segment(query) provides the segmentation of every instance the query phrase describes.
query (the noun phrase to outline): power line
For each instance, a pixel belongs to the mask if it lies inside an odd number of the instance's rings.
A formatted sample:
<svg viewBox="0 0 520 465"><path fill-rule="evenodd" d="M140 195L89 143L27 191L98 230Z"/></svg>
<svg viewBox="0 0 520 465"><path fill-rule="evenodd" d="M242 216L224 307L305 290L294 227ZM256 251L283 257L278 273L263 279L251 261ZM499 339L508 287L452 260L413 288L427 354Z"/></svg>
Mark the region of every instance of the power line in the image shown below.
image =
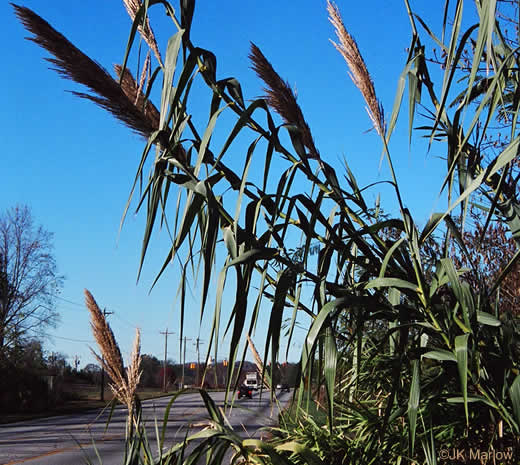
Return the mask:
<svg viewBox="0 0 520 465"><path fill-rule="evenodd" d="M119 315L120 311L112 311L111 314L115 315L115 317L128 326L132 328L140 328L142 332L142 330L140 326L133 323L126 319L125 319ZM58 299L73 305L84 308L86 306L84 305L58 296L54 296ZM77 309L68 309L72 311L77 311ZM145 329L146 333L152 330ZM111 308L113 309L112 305Z"/></svg>
<svg viewBox="0 0 520 465"><path fill-rule="evenodd" d="M134 328L139 328L143 333L143 329L140 326L133 323L126 319L125 319L118 314L121 312L117 312L113 311L112 313L116 318L129 327ZM75 305L79 307L86 307L82 304L81 304L56 296L59 299L69 303L70 304ZM72 308L69 307L64 310L78 312L81 310L74 308ZM144 332L152 332L152 330L146 329L144 329ZM52 310L50 308L46 307L44 307L50 310ZM87 315L87 314L86 310L85 312L81 311Z"/></svg>
<svg viewBox="0 0 520 465"><path fill-rule="evenodd" d="M111 305L111 308L114 310L110 313L123 323L132 328L139 328L143 332L154 332L157 330L143 329L141 326L137 325L130 321L120 316L121 311L115 311ZM55 298L76 306L83 308L86 306L80 303L69 300L59 296L55 296ZM78 309L66 308L66 310L73 311L78 311Z"/></svg>
<svg viewBox="0 0 520 465"><path fill-rule="evenodd" d="M139 326L121 317L117 312L113 312L114 316L123 323L129 327L134 328L138 328Z"/></svg>
<svg viewBox="0 0 520 465"><path fill-rule="evenodd" d="M139 328L141 333L145 332L146 333L156 333L156 330L151 330L146 328L144 329L140 326L135 324L128 320L121 317L118 312L113 312L114 316L124 324L128 327L133 328Z"/></svg>
<svg viewBox="0 0 520 465"><path fill-rule="evenodd" d="M38 331L38 334L49 337L54 338L65 340L73 342L79 342L84 343L95 344L95 342L90 340L86 340L76 339L59 336L54 335Z"/></svg>
<svg viewBox="0 0 520 465"><path fill-rule="evenodd" d="M58 299L69 303L80 307L85 307L85 304L82 304L66 299L59 296L53 296Z"/></svg>

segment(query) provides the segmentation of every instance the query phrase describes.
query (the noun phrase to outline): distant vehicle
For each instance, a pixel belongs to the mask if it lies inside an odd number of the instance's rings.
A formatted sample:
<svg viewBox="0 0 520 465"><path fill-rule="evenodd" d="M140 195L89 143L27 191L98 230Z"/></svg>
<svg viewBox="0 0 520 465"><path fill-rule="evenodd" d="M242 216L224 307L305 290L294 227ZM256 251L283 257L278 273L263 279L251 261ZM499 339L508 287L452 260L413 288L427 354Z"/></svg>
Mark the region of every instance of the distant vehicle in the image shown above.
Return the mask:
<svg viewBox="0 0 520 465"><path fill-rule="evenodd" d="M281 385L281 392L290 392L290 389L289 385L284 383L284 384Z"/></svg>
<svg viewBox="0 0 520 465"><path fill-rule="evenodd" d="M260 386L259 377L257 372L250 372L246 373L245 385L253 390L258 390Z"/></svg>
<svg viewBox="0 0 520 465"><path fill-rule="evenodd" d="M245 385L241 385L239 388L238 393L238 398L241 399L242 397L246 397L250 399L252 399L252 389Z"/></svg>

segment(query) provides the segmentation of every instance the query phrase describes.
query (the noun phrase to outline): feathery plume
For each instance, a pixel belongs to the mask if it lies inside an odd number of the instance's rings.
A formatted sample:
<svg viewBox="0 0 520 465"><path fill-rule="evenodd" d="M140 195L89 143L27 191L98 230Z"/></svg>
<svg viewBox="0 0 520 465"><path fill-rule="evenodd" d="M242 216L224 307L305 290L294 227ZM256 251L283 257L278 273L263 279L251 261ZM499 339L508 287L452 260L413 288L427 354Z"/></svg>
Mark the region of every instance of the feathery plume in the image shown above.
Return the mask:
<svg viewBox="0 0 520 465"><path fill-rule="evenodd" d="M85 289L85 302L91 316L91 327L94 337L103 357L100 357L91 349L95 357L99 360L104 359L103 364L106 372L115 383L120 384L124 383L124 365L120 350L113 333L103 313L100 309L91 293Z"/></svg>
<svg viewBox="0 0 520 465"><path fill-rule="evenodd" d="M310 129L304 118L302 111L296 100L296 96L288 83L283 81L266 58L261 51L255 44L251 44L251 51L249 57L252 62L252 67L260 79L262 79L267 86L265 89L267 102L282 118L285 123L297 126L302 131L302 142L309 151L310 158L319 159L319 154L315 146Z"/></svg>
<svg viewBox="0 0 520 465"><path fill-rule="evenodd" d="M147 16L143 26L142 22L138 27L138 30L143 38L150 48L154 53L158 61L162 65L162 61L155 36L149 22L149 18ZM123 0L124 6L132 21L135 21L136 16L138 11L142 4L141 0Z"/></svg>
<svg viewBox="0 0 520 465"><path fill-rule="evenodd" d="M153 103L148 100L145 101L145 96L129 70L126 67L121 80L121 75L123 70L121 65L117 64L114 67L115 72L121 82L121 88L129 100L133 102L138 109L142 111L143 114L147 119L151 127L155 130L159 128L160 120L160 113Z"/></svg>
<svg viewBox="0 0 520 465"><path fill-rule="evenodd" d="M339 43L330 40L334 46L341 54L345 60L350 70L349 75L352 80L361 93L367 105L366 109L375 129L380 136L384 136L386 131L385 126L383 107L377 99L374 86L361 54L353 37L347 31L342 20L339 10L336 5L329 0L327 0L327 8L329 15L329 20L334 27Z"/></svg>
<svg viewBox="0 0 520 465"><path fill-rule="evenodd" d="M249 335L247 335L247 339L249 347L252 353L255 364L259 373L263 373L264 371L264 366L261 358L252 340ZM271 387L267 381L267 380L263 379L263 383L269 390Z"/></svg>
<svg viewBox="0 0 520 465"><path fill-rule="evenodd" d="M129 365L127 369L127 373L128 391L134 393L136 392L141 376L142 372L140 370L141 357L140 356L140 332L138 328L136 328L136 333L133 346L133 349L130 356L130 361Z"/></svg>
<svg viewBox="0 0 520 465"><path fill-rule="evenodd" d="M129 71L125 70L122 85L115 81L106 70L72 44L67 38L57 31L47 22L31 10L27 8L12 4L16 14L26 29L35 36L28 39L43 47L55 57L46 59L55 66L54 70L65 78L70 79L85 86L96 95L79 92L71 92L76 96L87 99L108 111L129 128L145 138L149 138L151 134L159 129L160 114L156 107L149 101L145 101L142 92ZM211 153L207 150L204 163L215 164L216 169L223 171L225 175L237 189L240 184L240 179L219 160L215 161ZM158 134L157 141L162 148L171 147L170 130L167 126ZM188 163L186 152L182 144L178 143L172 149L171 155L176 158L182 163ZM122 67L116 65L116 71L120 76Z"/></svg>
<svg viewBox="0 0 520 465"><path fill-rule="evenodd" d="M146 116L127 96L120 86L110 75L107 71L71 43L67 38L57 31L47 22L30 9L13 4L16 14L26 29L35 36L28 39L43 47L55 57L46 59L55 66L54 70L63 77L74 81L85 86L96 95L79 92L71 92L77 96L90 100L108 111L132 130L146 138L158 128L153 119Z"/></svg>
<svg viewBox="0 0 520 465"><path fill-rule="evenodd" d="M140 352L140 331L136 328L136 335L132 352L128 368L125 370L120 350L113 333L103 313L100 309L91 293L85 289L85 302L91 316L91 326L93 333L95 339L101 352L101 357L91 348L93 355L107 373L111 380L110 387L116 398L127 407L128 413L128 427L135 421L134 413L134 409L136 397L136 392L141 376L140 365L141 361Z"/></svg>
<svg viewBox="0 0 520 465"><path fill-rule="evenodd" d="M146 56L139 83L138 93L137 91L138 96L142 94L144 86L146 80L149 76L149 72L151 64L150 52L148 50L148 52ZM137 97L135 103L133 104L137 105Z"/></svg>

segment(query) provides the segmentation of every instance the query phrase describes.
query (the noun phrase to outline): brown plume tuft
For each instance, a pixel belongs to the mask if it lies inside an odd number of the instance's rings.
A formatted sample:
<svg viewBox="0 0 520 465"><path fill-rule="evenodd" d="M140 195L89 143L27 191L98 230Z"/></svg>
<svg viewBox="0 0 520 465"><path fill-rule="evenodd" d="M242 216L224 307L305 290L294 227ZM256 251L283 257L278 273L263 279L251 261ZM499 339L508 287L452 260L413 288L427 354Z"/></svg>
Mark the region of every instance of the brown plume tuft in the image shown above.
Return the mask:
<svg viewBox="0 0 520 465"><path fill-rule="evenodd" d="M285 123L297 126L300 130L302 134L302 142L309 151L310 157L319 159L319 154L315 146L310 129L304 118L302 111L296 100L295 94L287 82L283 81L266 58L261 51L255 44L251 44L251 51L249 57L252 62L252 68L263 82L268 86L264 89L266 93L266 99L269 105L281 116Z"/></svg>
<svg viewBox="0 0 520 465"><path fill-rule="evenodd" d="M336 5L329 0L327 0L327 8L329 15L329 20L334 27L337 36L339 40L339 44L331 41L336 49L340 52L347 64L350 71L349 75L356 86L360 91L367 105L367 111L375 129L381 137L386 133L383 108L376 96L375 89L365 63L354 39L347 31L342 20L339 10Z"/></svg>
<svg viewBox="0 0 520 465"><path fill-rule="evenodd" d="M142 112L149 122L151 126L155 130L159 128L160 118L160 114L157 108L148 100L145 101L145 96L142 92L142 77L141 80L141 84L138 85L131 73L128 69L125 69L122 79L121 80L122 69L121 65L116 64L114 67L116 74L121 81L121 88L129 100L133 102L137 107Z"/></svg>
<svg viewBox="0 0 520 465"><path fill-rule="evenodd" d="M146 138L158 128L153 118L149 116L153 111L149 111L148 116L139 109L127 96L120 86L110 75L107 71L72 44L67 38L57 31L48 23L30 9L13 4L16 14L26 29L35 35L29 39L44 48L55 57L46 59L55 66L55 70L62 76L85 86L96 95L79 92L72 92L77 96L90 100L105 109L131 129Z"/></svg>

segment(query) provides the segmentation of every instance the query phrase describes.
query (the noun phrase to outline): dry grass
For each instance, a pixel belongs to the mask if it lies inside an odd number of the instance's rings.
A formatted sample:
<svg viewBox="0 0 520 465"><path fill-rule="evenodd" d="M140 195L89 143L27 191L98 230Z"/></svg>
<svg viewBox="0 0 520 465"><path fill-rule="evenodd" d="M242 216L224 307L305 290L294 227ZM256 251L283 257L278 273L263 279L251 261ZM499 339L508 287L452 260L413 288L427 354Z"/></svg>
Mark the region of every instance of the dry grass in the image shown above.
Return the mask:
<svg viewBox="0 0 520 465"><path fill-rule="evenodd" d="M132 352L130 359L128 368L125 370L121 353L112 331L103 313L100 309L91 293L85 289L85 302L91 316L91 326L94 337L101 352L101 356L91 349L94 356L103 367L112 381L110 387L116 397L121 403L125 404L128 410L128 419L129 423L134 420L134 408L135 404L137 387L141 376L140 365L141 360L140 353L140 334L139 329L136 329L136 335Z"/></svg>
<svg viewBox="0 0 520 465"><path fill-rule="evenodd" d="M383 108L376 96L374 85L358 47L354 39L347 31L342 20L339 10L336 5L328 0L327 3L327 8L329 15L329 20L334 27L339 43L331 41L335 47L341 54L345 60L350 71L349 76L360 91L367 105L367 111L375 129L380 136L384 136L386 131L385 127L384 114Z"/></svg>
<svg viewBox="0 0 520 465"><path fill-rule="evenodd" d="M294 125L300 129L303 145L308 149L310 158L319 159L319 154L315 146L309 126L305 120L301 109L296 100L296 96L288 83L283 81L266 58L261 51L255 44L251 44L251 52L249 57L252 62L252 67L261 80L263 80L267 87L265 89L267 102L282 118L286 124Z"/></svg>

